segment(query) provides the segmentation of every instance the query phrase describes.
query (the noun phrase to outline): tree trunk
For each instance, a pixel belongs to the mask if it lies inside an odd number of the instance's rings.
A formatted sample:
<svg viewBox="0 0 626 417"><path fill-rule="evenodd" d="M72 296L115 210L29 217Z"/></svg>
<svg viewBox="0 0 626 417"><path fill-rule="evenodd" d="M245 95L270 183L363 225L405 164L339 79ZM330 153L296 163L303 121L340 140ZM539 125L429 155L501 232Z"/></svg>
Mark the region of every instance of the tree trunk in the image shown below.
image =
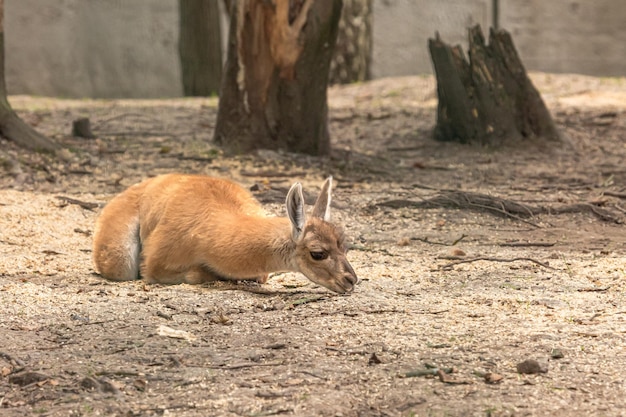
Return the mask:
<svg viewBox="0 0 626 417"><path fill-rule="evenodd" d="M3 26L4 8L4 1L0 0L0 133L6 138L23 147L39 151L53 151L59 148L57 144L39 133L21 120L13 110L8 102L4 71L4 30Z"/></svg>
<svg viewBox="0 0 626 417"><path fill-rule="evenodd" d="M233 3L233 2L237 0L223 0L224 8L226 12L228 15L229 16L231 15L231 11Z"/></svg>
<svg viewBox="0 0 626 417"><path fill-rule="evenodd" d="M216 94L219 90L222 74L222 58L221 45L220 14L217 0L179 0L180 23L179 28L179 49L184 96L211 96Z"/></svg>
<svg viewBox="0 0 626 417"><path fill-rule="evenodd" d="M222 145L227 153L241 153L261 148L286 150L311 154L327 154L330 149L328 125L327 90L330 61L337 35L337 30L342 4L342 0L239 0L231 13L228 55L221 91L214 140Z"/></svg>
<svg viewBox="0 0 626 417"><path fill-rule="evenodd" d="M435 70L437 81L437 89L439 100L436 127L434 133L436 139L444 141L474 142L492 145L499 145L506 141L522 138L537 137L548 139L558 139L559 135L546 106L530 80L516 51L510 34L503 30L496 31L490 30L489 45L486 45L480 26L475 26L469 30L469 64L466 60L460 46L451 47L441 41L437 33L436 39L429 39L429 47Z"/></svg>
<svg viewBox="0 0 626 417"><path fill-rule="evenodd" d="M372 0L344 0L341 18L339 24L339 31L334 54L331 62L330 73L330 84L343 84L369 80L371 76L370 72L372 48Z"/></svg>

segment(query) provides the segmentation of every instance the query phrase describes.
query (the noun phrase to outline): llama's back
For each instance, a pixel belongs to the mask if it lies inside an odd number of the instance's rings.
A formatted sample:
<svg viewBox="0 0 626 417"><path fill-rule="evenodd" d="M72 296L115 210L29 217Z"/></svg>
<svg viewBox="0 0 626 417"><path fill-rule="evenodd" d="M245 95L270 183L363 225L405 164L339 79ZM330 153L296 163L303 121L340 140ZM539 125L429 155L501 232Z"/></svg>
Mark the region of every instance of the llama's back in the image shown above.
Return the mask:
<svg viewBox="0 0 626 417"><path fill-rule="evenodd" d="M182 230L188 230L200 219L204 222L218 222L221 216L229 217L242 215L263 216L264 210L249 192L237 184L228 180L197 175L168 174L150 179L141 199L140 210L142 239L148 236L165 215L169 221L174 220Z"/></svg>

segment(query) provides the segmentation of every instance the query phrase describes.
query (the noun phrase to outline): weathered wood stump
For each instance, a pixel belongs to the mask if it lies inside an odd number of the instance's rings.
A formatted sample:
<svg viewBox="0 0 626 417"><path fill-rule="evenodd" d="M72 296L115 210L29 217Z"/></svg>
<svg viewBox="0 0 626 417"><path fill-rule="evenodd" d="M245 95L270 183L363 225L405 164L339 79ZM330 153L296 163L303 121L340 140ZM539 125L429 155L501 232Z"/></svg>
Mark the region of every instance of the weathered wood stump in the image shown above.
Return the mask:
<svg viewBox="0 0 626 417"><path fill-rule="evenodd" d="M488 145L498 145L518 139L536 137L547 139L558 139L559 135L549 112L540 95L529 78L515 48L510 34L503 30L490 30L488 46L486 43L481 29L479 25L469 28L469 64L460 46L451 47L443 42L437 33L435 39L429 39L429 48L437 79L438 105L437 122L434 132L435 139L443 141L458 141L464 143L478 143Z"/></svg>
<svg viewBox="0 0 626 417"><path fill-rule="evenodd" d="M330 153L330 136L328 125L327 89L330 63L337 36L342 0L248 0L235 2L231 14L228 55L221 90L214 139L229 154L245 153L259 149L279 149L316 155L324 155Z"/></svg>
<svg viewBox="0 0 626 417"><path fill-rule="evenodd" d="M96 137L93 133L91 129L91 124L89 118L84 117L76 119L72 123L72 136L85 138L89 139L93 139Z"/></svg>

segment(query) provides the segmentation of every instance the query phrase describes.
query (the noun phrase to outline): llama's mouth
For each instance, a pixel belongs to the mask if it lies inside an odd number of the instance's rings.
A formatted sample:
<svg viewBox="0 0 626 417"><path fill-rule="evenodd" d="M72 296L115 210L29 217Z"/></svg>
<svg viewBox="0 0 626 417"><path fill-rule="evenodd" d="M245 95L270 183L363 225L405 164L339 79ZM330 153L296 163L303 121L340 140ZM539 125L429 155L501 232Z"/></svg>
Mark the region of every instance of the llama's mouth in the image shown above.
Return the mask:
<svg viewBox="0 0 626 417"><path fill-rule="evenodd" d="M348 275L340 279L329 283L331 285L325 285L325 287L337 293L344 294L352 292L354 289L354 285L357 280L355 276Z"/></svg>

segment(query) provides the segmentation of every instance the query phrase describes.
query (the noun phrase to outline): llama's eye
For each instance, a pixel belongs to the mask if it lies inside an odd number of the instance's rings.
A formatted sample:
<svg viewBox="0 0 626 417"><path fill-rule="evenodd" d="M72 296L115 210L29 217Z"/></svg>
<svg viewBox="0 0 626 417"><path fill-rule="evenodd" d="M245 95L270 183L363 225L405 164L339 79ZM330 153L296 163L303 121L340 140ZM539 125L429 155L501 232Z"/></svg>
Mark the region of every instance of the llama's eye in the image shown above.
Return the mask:
<svg viewBox="0 0 626 417"><path fill-rule="evenodd" d="M326 259L328 256L328 254L326 252L322 251L311 251L310 254L312 259L318 261Z"/></svg>

